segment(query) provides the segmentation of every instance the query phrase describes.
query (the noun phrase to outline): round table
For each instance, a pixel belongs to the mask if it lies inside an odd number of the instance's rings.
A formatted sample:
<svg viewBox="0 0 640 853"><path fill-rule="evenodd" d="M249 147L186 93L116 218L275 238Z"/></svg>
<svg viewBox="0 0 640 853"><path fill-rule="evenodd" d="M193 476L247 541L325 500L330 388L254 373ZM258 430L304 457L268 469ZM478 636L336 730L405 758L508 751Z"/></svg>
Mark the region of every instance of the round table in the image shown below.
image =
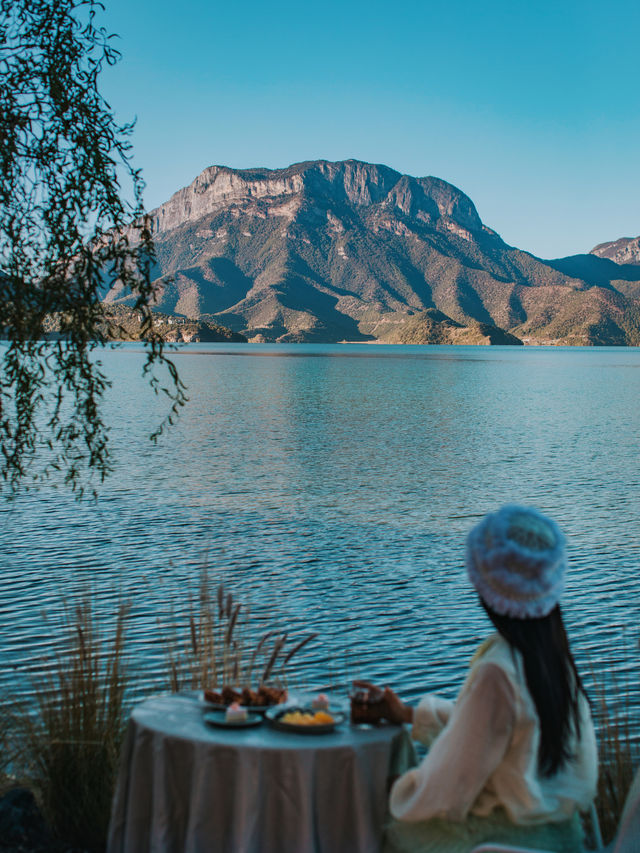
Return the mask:
<svg viewBox="0 0 640 853"><path fill-rule="evenodd" d="M130 719L114 801L107 848L110 853L310 853L375 853L379 848L386 809L389 777L408 769L416 760L406 729L389 725L363 729L344 723L328 734L295 734L274 729L266 723L252 729L210 728L202 719L206 704L196 695L176 694L151 698L134 708Z"/></svg>

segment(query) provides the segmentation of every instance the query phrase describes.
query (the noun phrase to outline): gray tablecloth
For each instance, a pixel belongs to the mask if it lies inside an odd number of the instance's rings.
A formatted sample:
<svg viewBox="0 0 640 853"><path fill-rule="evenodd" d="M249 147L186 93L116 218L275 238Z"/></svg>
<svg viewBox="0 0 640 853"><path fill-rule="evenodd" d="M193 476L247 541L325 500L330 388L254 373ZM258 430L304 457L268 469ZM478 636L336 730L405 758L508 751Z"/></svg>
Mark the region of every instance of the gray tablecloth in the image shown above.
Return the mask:
<svg viewBox="0 0 640 853"><path fill-rule="evenodd" d="M203 722L203 704L196 697L175 695L149 699L134 709L130 721L114 800L107 853L316 853L375 853L378 849L386 810L388 777L409 767L414 760L411 742L405 729L388 726L361 731L345 723L332 733L321 735L290 734L275 730L266 725L248 729L213 729Z"/></svg>

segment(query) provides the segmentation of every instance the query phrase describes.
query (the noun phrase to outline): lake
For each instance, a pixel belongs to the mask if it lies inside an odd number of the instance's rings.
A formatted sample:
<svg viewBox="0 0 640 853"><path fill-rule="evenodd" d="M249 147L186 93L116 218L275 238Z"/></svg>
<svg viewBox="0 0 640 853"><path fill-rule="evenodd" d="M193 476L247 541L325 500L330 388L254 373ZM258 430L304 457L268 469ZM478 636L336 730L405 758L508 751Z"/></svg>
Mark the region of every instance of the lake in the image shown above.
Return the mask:
<svg viewBox="0 0 640 853"><path fill-rule="evenodd" d="M291 683L314 690L361 676L389 684L411 701L430 689L454 697L476 645L490 630L464 571L464 540L472 524L507 501L535 505L558 521L569 541L570 565L563 605L571 640L587 685L594 670L630 679L637 703L640 611L640 481L637 440L640 411L640 350L623 348L425 347L365 345L193 345L173 353L191 400L176 426L155 447L147 439L163 410L141 378L142 351L134 345L100 355L113 382L106 407L116 465L97 502L79 504L62 491L47 487L0 506L0 677L4 688L26 692L56 632L41 614L58 612L63 598L90 586L102 620L108 620L119 594L132 600L129 635L139 694L166 686L163 637L172 619L183 620L188 597L203 565L250 607L257 625L285 627L295 636L318 632L295 664Z"/></svg>

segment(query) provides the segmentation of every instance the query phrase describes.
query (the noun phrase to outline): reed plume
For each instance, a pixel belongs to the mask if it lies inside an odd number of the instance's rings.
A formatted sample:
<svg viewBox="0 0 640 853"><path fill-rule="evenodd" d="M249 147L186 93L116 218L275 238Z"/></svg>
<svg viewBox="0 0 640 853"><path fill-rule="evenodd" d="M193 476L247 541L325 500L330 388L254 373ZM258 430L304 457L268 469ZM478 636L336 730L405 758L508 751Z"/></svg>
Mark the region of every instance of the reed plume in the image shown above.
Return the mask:
<svg viewBox="0 0 640 853"><path fill-rule="evenodd" d="M215 589L205 566L200 572L198 596L188 598L187 637L181 639L179 632L179 620L172 616L172 626L158 626L165 639L169 686L174 693L183 690L220 689L226 685L240 688L261 686L271 679L282 685L286 678L286 668L291 660L317 634L311 634L300 641L283 657L289 634L276 629L267 630L257 641L253 640L250 613L243 603L235 599L232 591L225 589L224 583L218 583Z"/></svg>

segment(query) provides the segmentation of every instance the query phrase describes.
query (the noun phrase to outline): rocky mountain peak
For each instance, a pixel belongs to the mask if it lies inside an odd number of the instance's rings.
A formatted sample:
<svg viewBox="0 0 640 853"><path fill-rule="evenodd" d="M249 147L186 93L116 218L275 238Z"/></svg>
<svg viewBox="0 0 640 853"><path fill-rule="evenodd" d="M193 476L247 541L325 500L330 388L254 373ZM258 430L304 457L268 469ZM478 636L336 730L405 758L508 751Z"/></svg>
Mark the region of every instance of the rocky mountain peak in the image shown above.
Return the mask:
<svg viewBox="0 0 640 853"><path fill-rule="evenodd" d="M592 249L590 253L613 261L619 264L640 264L640 236L633 238L620 238L616 240L599 244Z"/></svg>
<svg viewBox="0 0 640 853"><path fill-rule="evenodd" d="M467 231L480 231L483 227L472 200L451 184L434 177L414 178L400 173L386 166L352 160L333 162L323 160L302 162L283 169L258 168L237 170L222 166L212 166L206 169L188 186L178 191L165 203L151 212L154 222L154 232L158 235L233 206L243 213L253 212L263 217L271 215L287 215L289 219L307 202L315 205L322 199L329 205L347 205L358 209L378 205L389 208L397 208L406 216L432 225L441 217L449 224Z"/></svg>

